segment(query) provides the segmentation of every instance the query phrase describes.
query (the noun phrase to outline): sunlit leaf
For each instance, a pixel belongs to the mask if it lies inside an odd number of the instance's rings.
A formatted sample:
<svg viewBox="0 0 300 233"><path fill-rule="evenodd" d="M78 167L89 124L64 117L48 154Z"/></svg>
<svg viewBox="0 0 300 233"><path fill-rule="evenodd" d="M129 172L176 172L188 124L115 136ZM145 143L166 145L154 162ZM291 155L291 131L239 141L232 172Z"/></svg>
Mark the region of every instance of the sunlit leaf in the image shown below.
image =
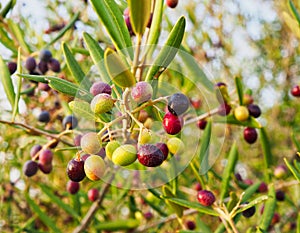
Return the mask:
<svg viewBox="0 0 300 233"><path fill-rule="evenodd" d="M90 101L93 99L93 95L84 89L83 89L76 85L66 80L60 78L47 76L46 79L49 80L49 86L54 89L64 94L66 94L70 96L76 97L78 98L89 102Z"/></svg>
<svg viewBox="0 0 300 233"><path fill-rule="evenodd" d="M68 24L64 26L54 38L48 43L46 47L51 45L53 44L61 38L67 31L73 27L80 14L80 12L75 13L74 15L70 20Z"/></svg>
<svg viewBox="0 0 300 233"><path fill-rule="evenodd" d="M248 209L261 203L262 202L266 201L268 198L268 196L267 195L263 195L259 197L250 202L246 205L245 206L240 208L236 213L240 213Z"/></svg>
<svg viewBox="0 0 300 233"><path fill-rule="evenodd" d="M149 70L148 71L146 77L146 81L150 81L155 78L158 78L161 73L167 68L174 58L178 51L182 41L184 35L186 22L184 17L182 16L177 22L170 33L164 45L159 52L159 53L153 62L153 64Z"/></svg>
<svg viewBox="0 0 300 233"><path fill-rule="evenodd" d="M29 45L28 44L25 39L24 32L21 28L19 24L15 23L12 19L8 19L7 22L9 27L11 31L14 35L15 38L19 44L22 50L23 51L27 54L30 54L32 52Z"/></svg>
<svg viewBox="0 0 300 233"><path fill-rule="evenodd" d="M264 207L264 211L262 216L258 227L257 228L257 233L262 232L260 231L267 232L271 223L273 216L275 212L276 205L275 190L274 186L271 186L269 189L268 196L269 196L267 201L266 202Z"/></svg>
<svg viewBox="0 0 300 233"><path fill-rule="evenodd" d="M16 3L16 0L10 0L1 10L0 14L1 18L5 18L9 11L12 10Z"/></svg>
<svg viewBox="0 0 300 233"><path fill-rule="evenodd" d="M243 90L243 85L241 79L242 78L236 77L235 80L236 87L238 95L239 100L239 104L242 105L243 105L243 93L244 95Z"/></svg>
<svg viewBox="0 0 300 233"><path fill-rule="evenodd" d="M91 83L88 79L84 73L73 55L70 50L66 43L62 43L62 48L66 61L68 68L70 71L74 79L77 84L82 86L84 89L89 90L92 84Z"/></svg>
<svg viewBox="0 0 300 233"><path fill-rule="evenodd" d="M217 117L213 120L216 122L220 123L224 123L238 125L248 127L255 128L259 128L263 127L261 125L257 119L253 117L249 117L246 121L238 121L232 114L225 117Z"/></svg>
<svg viewBox="0 0 300 233"><path fill-rule="evenodd" d="M208 121L203 134L201 138L201 145L199 155L200 173L206 172L208 169L209 163L208 165L209 161L208 155L209 157L209 152L211 137L212 124L211 121Z"/></svg>
<svg viewBox="0 0 300 233"><path fill-rule="evenodd" d="M14 107L15 100L15 96L14 87L12 81L11 76L6 63L4 61L0 55L0 76L1 82L8 100L9 100L10 103L12 107L12 110Z"/></svg>
<svg viewBox="0 0 300 233"><path fill-rule="evenodd" d="M147 25L149 21L151 9L151 0L128 0L128 4L130 11L130 19L132 26L133 32L136 34L142 35L144 32Z"/></svg>
<svg viewBox="0 0 300 233"><path fill-rule="evenodd" d="M222 202L227 195L228 195L229 183L231 179L231 177L234 171L234 169L238 159L238 153L236 144L235 142L232 146L228 157L227 164L222 176L221 191L220 198Z"/></svg>
<svg viewBox="0 0 300 233"><path fill-rule="evenodd" d="M48 80L46 79L48 76L37 75L21 74L16 74L19 76L23 78L27 79L31 81L37 82L48 83Z"/></svg>
<svg viewBox="0 0 300 233"><path fill-rule="evenodd" d="M299 13L294 4L293 1L289 0L289 6L293 14L299 25L300 27L300 17Z"/></svg>
<svg viewBox="0 0 300 233"><path fill-rule="evenodd" d="M15 117L18 112L18 106L21 93L22 79L19 75L17 78L17 91L15 97L14 107L13 108L12 121L14 121ZM18 52L18 56L17 69L17 73L22 73L21 55L21 49L19 46Z"/></svg>
<svg viewBox="0 0 300 233"><path fill-rule="evenodd" d="M219 214L211 208L210 207L206 207L200 204L195 202L191 202L183 199L175 198L165 198L167 199L171 202L175 203L181 206L197 210L198 211L201 213L202 213L214 216L219 216Z"/></svg>
<svg viewBox="0 0 300 233"><path fill-rule="evenodd" d="M3 44L3 45L14 53L16 54L17 53L17 49L15 44L13 40L9 37L7 33L4 29L0 27L0 43Z"/></svg>
<svg viewBox="0 0 300 233"><path fill-rule="evenodd" d="M91 57L94 63L97 68L102 80L108 83L110 82L110 79L105 67L104 60L104 51L100 46L97 41L92 38L92 36L85 32L83 34L84 41L89 51Z"/></svg>
<svg viewBox="0 0 300 233"><path fill-rule="evenodd" d="M264 161L265 171L266 181L269 181L270 177L270 174L268 174L268 169L272 164L273 157L272 154L271 149L271 145L265 129L266 128L261 128L260 131L260 139L263 152Z"/></svg>
<svg viewBox="0 0 300 233"><path fill-rule="evenodd" d="M152 23L150 29L148 38L147 43L149 45L154 45L157 43L160 33L161 29L160 31L161 25L163 12L164 0L156 0L155 3L155 7L153 13Z"/></svg>
<svg viewBox="0 0 300 233"><path fill-rule="evenodd" d="M287 166L295 178L300 182L300 174L295 167L292 167L294 166L290 163L289 162L285 157L284 160L284 161Z"/></svg>
<svg viewBox="0 0 300 233"><path fill-rule="evenodd" d="M133 86L136 82L135 78L131 72L128 66L126 66L120 57L116 52L111 49L107 49L104 54L105 60L105 65L108 72L112 81L117 85L121 87L129 87Z"/></svg>
<svg viewBox="0 0 300 233"><path fill-rule="evenodd" d="M169 199L165 199L166 204L175 212L178 217L182 217L184 208L183 210L182 206L178 205L175 203L169 201ZM170 198L176 197L175 196L172 192L167 185L164 185L162 189L162 191L165 197Z"/></svg>
<svg viewBox="0 0 300 233"><path fill-rule="evenodd" d="M97 14L100 19L108 32L114 44L117 49L122 51L124 55L129 55L129 58L133 59L133 52L131 48L132 44L129 32L125 23L122 13L114 0L91 0L91 3Z"/></svg>

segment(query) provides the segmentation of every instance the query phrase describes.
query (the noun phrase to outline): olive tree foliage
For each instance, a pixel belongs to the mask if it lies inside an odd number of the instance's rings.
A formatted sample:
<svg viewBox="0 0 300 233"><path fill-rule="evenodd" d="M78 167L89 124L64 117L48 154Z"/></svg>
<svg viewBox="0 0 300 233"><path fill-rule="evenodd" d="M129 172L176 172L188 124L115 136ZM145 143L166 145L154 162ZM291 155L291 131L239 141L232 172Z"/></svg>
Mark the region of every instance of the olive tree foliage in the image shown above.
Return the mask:
<svg viewBox="0 0 300 233"><path fill-rule="evenodd" d="M172 232L176 230L188 233L186 221L196 222L196 232L228 232L248 231L266 232L267 230L287 232L294 230L291 226L295 223L300 229L299 202L296 197L299 192L299 157L295 153L300 150L298 100L290 94L291 87L299 82L298 76L300 21L297 2L255 0L251 1L228 0L224 1L180 1L175 9L166 8L164 1L151 1L161 3L162 25L156 25L158 38L153 41L162 46L174 28L180 23L178 31L185 27L183 40L169 42L192 56L197 66L188 66L194 76L187 81L179 71L184 69L184 60L173 60L170 67L176 67L176 71L167 69L163 74L157 67L147 67L146 71L151 71L186 94L189 98L203 101L203 108L196 110L197 116L211 116L195 84L199 79L210 92L208 99L216 99L214 83L225 82L233 105L243 105L243 94L251 95L256 103L261 107L263 114L258 120L251 118L242 124L231 115L208 124L201 137L197 152L203 159L210 147L212 125L216 125L217 130L216 137L223 136L225 140L219 156L205 174L201 173L200 161L193 160L181 174L160 188L137 191L117 188L123 184L110 186L108 182L92 182L85 180L80 183L80 191L75 195L71 195L66 188L68 180L66 169L68 161L73 158L79 148L74 147L73 136L60 138L60 133L65 131L62 121L64 116L71 114L70 102L74 100L74 86L85 75L98 78L95 67L103 65L95 64L94 60L104 55L87 45L88 40L110 53L126 54L127 58L137 52L118 48L126 43L139 44L139 35L117 40L122 32L111 10L103 13L103 9L117 9L123 13L129 2L123 0L102 0L106 5L95 7L98 1L0 1L0 67L1 83L0 88L0 232L102 232L108 231L135 232ZM25 177L22 171L23 164L30 159L30 148L36 144L46 145L57 137L62 140L55 150L53 170L49 175L40 173L32 178ZM57 74L51 71L40 77L28 75L24 64L29 56L37 57L40 51L45 48L50 49L54 58L60 61L61 71ZM215 193L217 202L211 207L204 207L197 202L197 192L194 187L199 184ZM249 145L243 139L243 129L248 126L258 129L259 139L255 144ZM50 111L52 121L46 125L36 120L41 110ZM289 173L279 178L272 173L276 166L283 164L289 168ZM88 199L88 191L92 188L100 189L100 197L92 204ZM276 203L275 190L284 189L289 201ZM10 60L18 63L17 72L10 76L4 67ZM257 214L250 220L242 217L241 213L255 205ZM268 193L257 193L258 188L262 181L268 185ZM44 91L38 86L45 82L51 86L51 91ZM115 20L112 28L106 27L105 17ZM273 218L275 212L280 214L282 220L275 225ZM234 176L237 172L241 174L243 181ZM264 204L264 215L258 213ZM142 27L133 29L142 34ZM161 121L159 111L155 117ZM69 85L70 89L64 89L65 85ZM83 89L87 83L81 83Z"/></svg>

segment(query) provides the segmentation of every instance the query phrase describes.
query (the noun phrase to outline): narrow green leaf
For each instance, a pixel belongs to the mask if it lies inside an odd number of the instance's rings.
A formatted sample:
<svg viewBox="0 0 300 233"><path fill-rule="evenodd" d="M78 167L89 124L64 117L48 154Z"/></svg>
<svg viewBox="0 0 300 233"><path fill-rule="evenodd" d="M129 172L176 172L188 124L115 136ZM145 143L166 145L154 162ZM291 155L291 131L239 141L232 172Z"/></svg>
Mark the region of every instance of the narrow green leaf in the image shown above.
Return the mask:
<svg viewBox="0 0 300 233"><path fill-rule="evenodd" d="M4 19L10 10L12 10L16 3L16 0L10 0L2 9L0 13L1 18L2 18Z"/></svg>
<svg viewBox="0 0 300 233"><path fill-rule="evenodd" d="M134 219L128 219L124 220L119 220L106 222L102 222L96 225L95 228L95 229L99 230L116 231L127 230L131 229L136 228L140 225L140 222L138 220Z"/></svg>
<svg viewBox="0 0 300 233"><path fill-rule="evenodd" d="M293 14L299 25L300 25L300 17L299 13L294 4L293 1L289 0L289 6Z"/></svg>
<svg viewBox="0 0 300 233"><path fill-rule="evenodd" d="M48 76L35 75L23 74L18 74L16 75L26 79L36 82L48 83L48 80L46 79Z"/></svg>
<svg viewBox="0 0 300 233"><path fill-rule="evenodd" d="M199 155L199 165L200 163L199 173L204 173L208 170L209 162L209 151L211 136L212 125L211 121L208 121L203 134L201 138L201 145Z"/></svg>
<svg viewBox="0 0 300 233"><path fill-rule="evenodd" d="M182 63L183 68L186 73L188 78L194 83L197 85L200 83L201 84L209 91L211 92L214 91L214 84L210 81L197 62L194 57L190 54L188 52L183 46L181 46L179 52L178 50L178 55L181 57Z"/></svg>
<svg viewBox="0 0 300 233"><path fill-rule="evenodd" d="M274 186L272 185L269 189L268 195L269 197L265 204L263 215L262 215L259 226L258 225L257 233L261 231L266 232L267 232L270 225L275 212L276 205L275 190Z"/></svg>
<svg viewBox="0 0 300 233"><path fill-rule="evenodd" d="M227 206L228 211L231 212L231 211L237 204L239 200L239 199L235 192L230 192L229 194L229 198L230 197L228 202L226 206Z"/></svg>
<svg viewBox="0 0 300 233"><path fill-rule="evenodd" d="M244 202L248 201L251 197L258 189L261 183L262 182L258 182L248 187L244 192L244 194L242 198L242 202Z"/></svg>
<svg viewBox="0 0 300 233"><path fill-rule="evenodd" d="M72 197L71 196L72 200L72 206L75 212L80 216L82 216L82 214L81 209L82 205L80 201L80 196L78 193L74 195L71 195Z"/></svg>
<svg viewBox="0 0 300 233"><path fill-rule="evenodd" d="M129 58L133 59L133 52L131 48L132 44L129 32L125 23L122 13L114 0L91 0L91 3L98 16L102 22L111 38L117 50L122 52L125 56L129 56Z"/></svg>
<svg viewBox="0 0 300 233"><path fill-rule="evenodd" d="M17 91L15 97L14 107L13 108L12 121L14 121L15 117L18 112L18 106L21 93L22 79L20 76L18 76L17 81ZM21 49L19 46L18 50L18 54L17 69L17 73L22 73L21 55Z"/></svg>
<svg viewBox="0 0 300 233"><path fill-rule="evenodd" d="M285 158L284 157L284 161L287 166L295 178L300 182L300 173L295 169L291 163L289 163L289 161Z"/></svg>
<svg viewBox="0 0 300 233"><path fill-rule="evenodd" d="M229 183L231 179L231 176L234 171L234 169L238 159L238 153L237 149L236 142L234 142L229 153L229 154L226 167L223 173L223 177L221 185L221 191L220 198L222 202L227 195L228 195Z"/></svg>
<svg viewBox="0 0 300 233"><path fill-rule="evenodd" d="M34 216L30 218L27 220L26 221L24 224L21 224L23 225L18 228L20 229L15 230L14 233L18 233L27 232L24 230L29 229L27 228L31 226L30 225L34 224L34 220L35 221L37 217L35 214Z"/></svg>
<svg viewBox="0 0 300 233"><path fill-rule="evenodd" d="M111 80L117 85L124 88L133 86L136 82L136 80L129 68L129 67L124 64L121 58L116 52L111 49L107 49L105 52L104 57L105 61L105 65Z"/></svg>
<svg viewBox="0 0 300 233"><path fill-rule="evenodd" d="M7 21L8 25L18 42L20 46L25 53L30 54L32 52L29 46L25 40L24 32L22 30L19 24L15 23L12 19L7 19Z"/></svg>
<svg viewBox="0 0 300 233"><path fill-rule="evenodd" d="M178 51L182 41L184 35L186 22L184 17L182 16L177 22L171 31L164 46L161 49L159 53L155 59L152 66L151 67L148 71L146 77L146 81L150 81L155 78L158 78L161 73L167 68L174 58Z"/></svg>
<svg viewBox="0 0 300 233"><path fill-rule="evenodd" d="M167 199L165 199L166 204L174 211L176 215L180 218L183 216L183 210L182 206L175 204L172 202L171 202ZM168 186L164 185L162 188L163 195L168 198L172 198L175 197L175 196L169 188Z"/></svg>
<svg viewBox="0 0 300 233"><path fill-rule="evenodd" d="M238 125L247 127L256 128L262 128L261 124L257 120L257 119L253 117L249 117L248 120L244 121L238 121L232 114L225 117L217 117L215 118L215 122L229 124Z"/></svg>
<svg viewBox="0 0 300 233"><path fill-rule="evenodd" d="M73 47L72 46L71 51L73 54L78 54L76 53L88 56L90 55L89 51L83 48L79 47Z"/></svg>
<svg viewBox="0 0 300 233"><path fill-rule="evenodd" d="M30 87L31 88L26 89L19 93L22 95L27 95L33 92L34 92L35 89L37 85L34 85Z"/></svg>
<svg viewBox="0 0 300 233"><path fill-rule="evenodd" d="M161 216L163 217L167 217L168 215L168 214L164 212L161 208L161 206L154 202L149 200L146 198L142 196L142 198L145 202L147 204Z"/></svg>
<svg viewBox="0 0 300 233"><path fill-rule="evenodd" d="M292 140L295 145L297 149L297 151L300 151L300 144L297 139L294 130L292 133Z"/></svg>
<svg viewBox="0 0 300 233"><path fill-rule="evenodd" d="M45 194L52 200L50 201L56 204L67 213L71 215L72 217L78 221L80 218L80 216L75 212L73 208L72 208L68 205L63 202L59 197L55 195L49 187L43 184L39 183L38 185L39 185L44 194Z"/></svg>
<svg viewBox="0 0 300 233"><path fill-rule="evenodd" d="M104 81L108 83L110 82L110 79L105 66L104 61L104 51L100 46L97 41L92 38L88 33L84 32L83 35L84 41L88 49L92 59L94 63L97 68L100 75L103 80Z"/></svg>
<svg viewBox="0 0 300 233"><path fill-rule="evenodd" d="M52 232L59 233L61 232L56 225L54 221L50 218L49 217L45 212L41 210L39 206L30 198L28 194L26 194L25 197L27 201L27 202L34 213L36 213L41 221L50 229L51 229Z"/></svg>
<svg viewBox="0 0 300 233"><path fill-rule="evenodd" d="M268 196L267 195L263 195L255 199L246 205L242 207L236 212L237 214L242 212L252 207L252 206L256 206L258 204L267 200L268 198Z"/></svg>
<svg viewBox="0 0 300 233"><path fill-rule="evenodd" d="M62 44L62 49L64 54L65 60L66 58L66 63L76 83L83 87L84 89L89 90L90 86L91 88L91 83L88 79L84 73L73 55L70 50L68 46L64 41Z"/></svg>
<svg viewBox="0 0 300 233"><path fill-rule="evenodd" d="M261 128L260 131L260 139L263 153L264 161L265 172L265 176L267 183L270 179L270 175L268 171L268 170L272 164L272 156L273 158L271 151L271 145L268 138L265 128Z"/></svg>
<svg viewBox="0 0 300 233"><path fill-rule="evenodd" d="M164 0L156 0L155 3L155 7L153 12L152 23L150 28L149 35L147 40L147 44L153 46L157 43L160 33L161 29L161 25L164 6Z"/></svg>
<svg viewBox="0 0 300 233"><path fill-rule="evenodd" d="M71 28L72 28L78 18L80 14L80 12L76 13L75 13L73 17L72 17L67 25L64 25L66 26L59 31L59 33L45 46L47 47L53 44L58 40Z"/></svg>
<svg viewBox="0 0 300 233"><path fill-rule="evenodd" d="M205 187L205 183L199 172L199 169L197 169L196 164L195 162L191 161L190 164L190 166L192 170L195 177L199 184L201 184L202 187Z"/></svg>
<svg viewBox="0 0 300 233"><path fill-rule="evenodd" d="M136 34L142 35L144 32L149 21L151 10L151 0L128 0L128 4L130 11L130 19L133 31Z"/></svg>
<svg viewBox="0 0 300 233"><path fill-rule="evenodd" d="M239 100L239 104L242 105L243 105L243 97L244 93L243 92L243 85L241 79L242 78L236 77L235 78L235 82L238 95Z"/></svg>
<svg viewBox="0 0 300 233"><path fill-rule="evenodd" d="M296 162L298 161L295 159L293 165L294 163L294 165L296 169L296 170L300 172L300 162ZM299 153L298 156L300 156Z"/></svg>
<svg viewBox="0 0 300 233"><path fill-rule="evenodd" d="M66 80L60 78L54 77L46 76L46 79L49 80L49 86L54 89L64 94L66 94L89 102L90 101L94 98L93 97L89 92L74 84Z"/></svg>
<svg viewBox="0 0 300 233"><path fill-rule="evenodd" d="M154 195L156 197L160 199L161 199L161 195L163 195L161 193L154 189L148 189L148 191Z"/></svg>
<svg viewBox="0 0 300 233"><path fill-rule="evenodd" d="M195 202L191 202L183 199L174 198L170 198L164 197L167 199L171 202L175 203L181 206L189 208L194 209L202 213L214 216L219 216L219 214L211 208L210 207L206 207L200 204Z"/></svg>
<svg viewBox="0 0 300 233"><path fill-rule="evenodd" d="M0 55L0 78L6 95L12 107L12 109L14 108L15 96L14 88L10 74L9 70L8 69L7 65L4 61Z"/></svg>
<svg viewBox="0 0 300 233"><path fill-rule="evenodd" d="M13 52L15 55L17 52L16 46L14 42L11 38L10 38L5 30L1 27L0 28L0 40L1 44L2 44L7 48Z"/></svg>

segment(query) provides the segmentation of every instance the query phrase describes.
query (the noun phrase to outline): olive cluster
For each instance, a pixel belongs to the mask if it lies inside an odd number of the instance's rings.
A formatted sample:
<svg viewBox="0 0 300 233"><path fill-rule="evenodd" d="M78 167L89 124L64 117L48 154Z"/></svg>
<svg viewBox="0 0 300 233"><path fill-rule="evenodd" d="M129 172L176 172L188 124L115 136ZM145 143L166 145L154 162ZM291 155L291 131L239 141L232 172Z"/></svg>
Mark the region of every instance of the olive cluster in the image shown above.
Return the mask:
<svg viewBox="0 0 300 233"><path fill-rule="evenodd" d="M253 103L254 101L252 95L248 93L244 93L243 98L243 105L237 105L234 103L230 103L230 98L227 92L227 86L224 82L220 82L215 85L216 89L217 98L220 103L218 114L222 116L229 115L232 109L232 105L234 107L233 111L233 115L236 120L242 122L248 121L250 117L258 118L262 114L259 106ZM252 144L256 142L258 135L256 129L251 127L245 127L243 134L244 138L247 143ZM204 129L207 122L199 121L197 126L201 129Z"/></svg>
<svg viewBox="0 0 300 233"><path fill-rule="evenodd" d="M42 173L47 174L51 173L51 172L53 168L53 152L51 149L55 148L58 144L58 141L55 139L51 140L47 144L43 146L39 144L34 145L31 149L30 152L31 160L26 161L23 166L23 173L28 177L34 176L38 171L39 169ZM71 129L77 127L78 122L76 118L72 115L69 115L64 118L62 123L65 130ZM49 113L45 111L46 112L42 112L39 116L39 120L44 120L50 119L50 117Z"/></svg>
<svg viewBox="0 0 300 233"><path fill-rule="evenodd" d="M94 83L90 89L90 93L94 96L90 103L90 109L96 116L102 114L112 114L114 109L120 109L121 105L130 105L129 108L134 108L138 109L136 117L129 111L118 112L115 118L109 123L109 127L104 126L99 132L87 132L82 135L77 135L74 139L74 143L80 150L73 159L67 164L67 173L70 180L74 182L80 182L86 177L93 181L99 180L105 174L108 162L118 166L125 167L138 163L146 167L155 167L159 166L170 157L175 154L179 154L183 152L184 148L184 143L177 137L160 137L157 141L153 135L155 134L146 124L150 117L144 108L154 105L152 86L147 82L143 81L137 82L131 89L127 88L123 93L122 99L113 99L112 92L114 87L104 82L100 81ZM166 133L172 135L178 134L182 130L183 124L183 114L188 110L190 103L189 99L182 93L176 93L168 97L162 97L167 104L167 112L164 116L162 124ZM134 128L131 132L130 140L118 140L118 137L122 138L122 135L117 136L108 132L113 125L118 117L121 119L130 118L131 126L138 126L138 129ZM110 139L105 138L108 134Z"/></svg>
<svg viewBox="0 0 300 233"><path fill-rule="evenodd" d="M33 57L28 57L25 62L25 66L29 73L34 75L45 74L49 69L56 73L60 72L61 68L60 69L60 64L58 60L52 57L52 55L51 51L50 51L46 49L40 51L39 56L40 61L37 63L35 58Z"/></svg>

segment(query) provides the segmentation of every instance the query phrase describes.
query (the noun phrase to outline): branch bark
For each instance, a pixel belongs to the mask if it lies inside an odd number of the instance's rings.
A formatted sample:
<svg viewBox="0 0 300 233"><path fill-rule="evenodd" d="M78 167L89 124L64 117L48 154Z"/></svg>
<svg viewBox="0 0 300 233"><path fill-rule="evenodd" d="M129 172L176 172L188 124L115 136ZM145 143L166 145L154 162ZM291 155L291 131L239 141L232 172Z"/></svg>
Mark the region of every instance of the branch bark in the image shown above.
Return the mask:
<svg viewBox="0 0 300 233"><path fill-rule="evenodd" d="M74 229L73 233L80 233L84 231L88 227L90 223L97 211L100 207L103 201L105 196L109 189L111 185L110 183L111 183L115 176L115 172L104 186L101 192L99 197L93 204L90 208L85 216L82 220L79 226Z"/></svg>
<svg viewBox="0 0 300 233"><path fill-rule="evenodd" d="M74 146L73 144L60 138L58 135L52 134L42 130L36 128L31 126L24 123L18 122L14 122L2 120L0 120L0 123L4 123L3 124L19 126L24 129L30 134L34 134L43 135L50 137L57 140L58 141L60 141L65 144L70 146Z"/></svg>

